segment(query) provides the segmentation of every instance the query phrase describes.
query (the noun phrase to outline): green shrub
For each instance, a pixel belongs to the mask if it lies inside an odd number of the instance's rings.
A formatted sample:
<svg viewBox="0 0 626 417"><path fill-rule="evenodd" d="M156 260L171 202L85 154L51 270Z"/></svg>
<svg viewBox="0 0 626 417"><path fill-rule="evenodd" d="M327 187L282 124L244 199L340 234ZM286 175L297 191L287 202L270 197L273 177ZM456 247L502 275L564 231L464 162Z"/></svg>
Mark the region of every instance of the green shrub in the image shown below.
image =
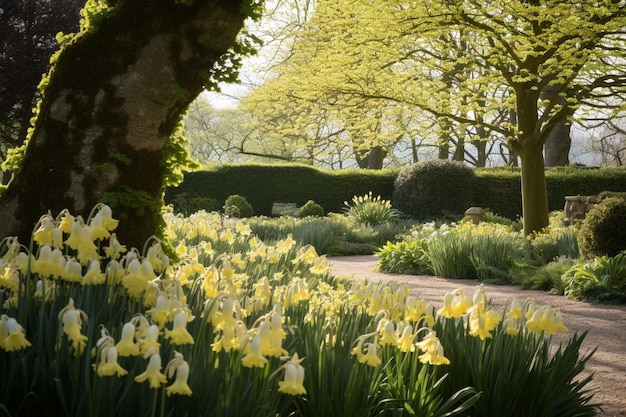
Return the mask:
<svg viewBox="0 0 626 417"><path fill-rule="evenodd" d="M233 217L241 218L245 218L252 217L254 213L252 206L248 202L246 198L240 195L235 194L228 197L225 202L224 206L224 210L227 215Z"/></svg>
<svg viewBox="0 0 626 417"><path fill-rule="evenodd" d="M617 198L626 199L626 192L625 192L602 191L598 196L600 199L613 198Z"/></svg>
<svg viewBox="0 0 626 417"><path fill-rule="evenodd" d="M606 198L588 212L586 218L583 220L581 228L578 234L578 244L581 256L586 259L591 259L597 256L615 256L622 251L626 249L626 200L619 198Z"/></svg>
<svg viewBox="0 0 626 417"><path fill-rule="evenodd" d="M308 200L298 211L298 217L324 217L324 210L321 205L317 204L312 200Z"/></svg>
<svg viewBox="0 0 626 417"><path fill-rule="evenodd" d="M203 210L207 212L220 211L221 207L222 207L220 203L217 199L206 197L190 197L185 193L179 193L172 202L172 205L175 213L180 213L187 216L199 211Z"/></svg>
<svg viewBox="0 0 626 417"><path fill-rule="evenodd" d="M316 250L318 254L326 254L329 248L334 241L335 237L335 233L332 223L322 219L311 218L298 223L294 228L293 233L293 237L295 240L303 245L312 245Z"/></svg>
<svg viewBox="0 0 626 417"><path fill-rule="evenodd" d="M345 208L347 215L358 223L374 226L381 225L399 217L401 213L392 207L391 202L383 199L379 196L373 197L371 191L363 196L354 196L352 199L352 204L348 202L344 202Z"/></svg>
<svg viewBox="0 0 626 417"><path fill-rule="evenodd" d="M551 262L557 258L564 257L575 259L579 258L579 250L577 238L578 233L575 226L563 226L564 211L551 213L549 226L544 230L531 236L531 254L534 261L540 265L544 265Z"/></svg>
<svg viewBox="0 0 626 417"><path fill-rule="evenodd" d="M427 252L425 240L410 240L396 243L388 242L374 254L379 258L377 269L387 272L403 274L426 275L432 275L432 270L426 256Z"/></svg>
<svg viewBox="0 0 626 417"><path fill-rule="evenodd" d="M520 281L522 289L529 289L547 291L563 295L565 290L565 285L561 277L574 266L575 260L568 257L558 257L547 264L540 267L526 270Z"/></svg>
<svg viewBox="0 0 626 417"><path fill-rule="evenodd" d="M564 273L562 279L565 286L565 293L569 298L609 302L620 302L626 299L626 251L618 254L614 257L603 256L597 257L591 262L579 263Z"/></svg>
<svg viewBox="0 0 626 417"><path fill-rule="evenodd" d="M447 214L463 214L467 208L472 205L475 175L472 169L460 163L444 160L432 160L421 163L417 163L401 171L395 180L392 200L393 206L408 216L422 220L435 218Z"/></svg>

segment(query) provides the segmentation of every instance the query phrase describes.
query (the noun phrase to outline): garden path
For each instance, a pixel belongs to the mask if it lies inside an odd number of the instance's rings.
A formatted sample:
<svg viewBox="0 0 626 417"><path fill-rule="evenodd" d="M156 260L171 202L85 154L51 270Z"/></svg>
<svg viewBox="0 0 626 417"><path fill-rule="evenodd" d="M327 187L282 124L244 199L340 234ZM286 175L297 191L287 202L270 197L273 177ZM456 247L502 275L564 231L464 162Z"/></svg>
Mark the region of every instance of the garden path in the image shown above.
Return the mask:
<svg viewBox="0 0 626 417"><path fill-rule="evenodd" d="M626 416L626 305L600 305L570 300L563 296L555 295L540 291L526 290L511 286L485 284L485 292L494 305L502 305L515 296L521 301L531 298L538 303L560 308L564 323L569 329L569 333L589 331L583 345L583 353L594 348L598 348L587 365L587 371L595 374L589 387L594 393L594 401L603 405L598 417L619 417ZM478 284L476 280L446 279L428 276L403 275L377 272L375 268L378 258L374 256L346 256L344 257L329 257L332 272L339 276L350 276L371 281L388 281L403 282L408 285L413 295L419 296L431 302L437 307L441 307L444 294L459 287L471 295ZM566 334L553 339L557 341L568 340Z"/></svg>

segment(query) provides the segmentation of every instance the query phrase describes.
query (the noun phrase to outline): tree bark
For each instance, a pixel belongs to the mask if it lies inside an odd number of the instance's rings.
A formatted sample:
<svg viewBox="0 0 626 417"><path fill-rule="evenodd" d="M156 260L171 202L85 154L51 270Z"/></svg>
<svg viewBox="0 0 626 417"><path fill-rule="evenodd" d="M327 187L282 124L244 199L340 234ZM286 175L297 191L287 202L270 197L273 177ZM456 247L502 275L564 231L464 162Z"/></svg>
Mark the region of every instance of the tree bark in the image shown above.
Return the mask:
<svg viewBox="0 0 626 417"><path fill-rule="evenodd" d="M552 130L548 136L544 147L545 151L545 167L568 166L569 164L569 154L571 146L571 135L570 137L571 126L563 122L559 122Z"/></svg>
<svg viewBox="0 0 626 417"><path fill-rule="evenodd" d="M519 154L521 165L522 210L523 214L523 227L525 235L540 231L548 226L549 222L547 192L547 188L544 165L542 145L524 146Z"/></svg>
<svg viewBox="0 0 626 417"><path fill-rule="evenodd" d="M33 228L40 216L50 210L55 215L66 207L74 215L87 216L94 205L102 200L114 207L114 215L121 220L117 236L128 245L141 247L146 239L154 234L162 220L159 209L164 187L164 150L187 105L201 92L206 81L200 74L211 70L222 55L232 47L246 17L241 10L243 1L225 0L195 0L192 5L177 4L173 1L143 2L120 0L94 29L73 40L63 49L52 72L22 165L0 200L0 236L17 235L22 242L28 242Z"/></svg>
<svg viewBox="0 0 626 417"><path fill-rule="evenodd" d="M560 121L551 130L546 139L544 147L545 159L545 167L565 166L569 165L569 153L571 146L571 139L570 132L572 126L564 121ZM544 88L540 98L547 100L556 100L561 106L566 104L564 97L554 97L558 88L549 86Z"/></svg>
<svg viewBox="0 0 626 417"><path fill-rule="evenodd" d="M547 188L545 176L545 169L543 151L543 143L538 125L538 95L536 90L521 85L516 91L516 118L519 135L515 140L509 142L509 148L519 156L521 167L521 183L523 220L524 234L526 235L543 230L549 223L547 196Z"/></svg>

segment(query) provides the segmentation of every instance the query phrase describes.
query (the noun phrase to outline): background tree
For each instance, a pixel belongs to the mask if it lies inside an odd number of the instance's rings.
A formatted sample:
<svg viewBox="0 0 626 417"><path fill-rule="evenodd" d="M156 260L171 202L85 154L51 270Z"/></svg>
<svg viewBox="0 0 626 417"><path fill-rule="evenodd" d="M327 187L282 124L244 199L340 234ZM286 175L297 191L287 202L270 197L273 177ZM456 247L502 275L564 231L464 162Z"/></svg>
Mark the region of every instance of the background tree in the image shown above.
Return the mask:
<svg viewBox="0 0 626 417"><path fill-rule="evenodd" d="M192 103L185 118L185 136L187 141L186 145L191 157L201 163L216 162L269 161L294 161L294 150L292 144L278 141L265 137L252 127L251 115L234 108L215 108L206 98L201 96Z"/></svg>
<svg viewBox="0 0 626 417"><path fill-rule="evenodd" d="M147 1L125 0L89 0L85 5L80 34L66 38L48 79L44 83L43 98L38 109L35 124L19 169L0 199L0 236L16 235L26 240L39 216L49 210L56 214L65 207L75 214L86 216L97 202L104 201L112 205L121 221L119 236L127 244L140 247L147 238L158 230L161 222L160 209L165 184L172 181L186 158L178 135L181 116L189 104L205 87L214 88L219 81L235 80L242 54L253 51L250 38L237 38L248 16L258 17L259 2L251 0L167 0Z"/></svg>
<svg viewBox="0 0 626 417"><path fill-rule="evenodd" d="M329 0L318 3L316 15L326 14L324 27L312 19L312 31L322 39L329 38L324 49L319 41L316 61L324 65L301 64L290 83L319 96L334 89L343 101L381 99L428 113L437 119L444 138L454 125L490 136L494 135L506 140L509 149L520 158L522 174L522 203L525 233L541 230L549 223L544 165L544 144L557 125L569 123L580 106L604 105L603 98L610 97L623 104L625 74L621 68L624 61L623 29L626 25L623 3L613 0L585 2L554 0L514 1L426 1L407 4L403 2L372 3L355 0ZM515 124L503 120L503 114L515 113ZM315 83L310 82L305 65L315 74ZM463 45L467 52L460 55L453 45ZM331 27L338 28L333 39ZM297 79L297 74L305 75L304 80Z"/></svg>
<svg viewBox="0 0 626 417"><path fill-rule="evenodd" d="M79 12L86 0L68 0L61 2L50 0L0 0L0 159L4 160L8 149L22 144L25 140L37 94L37 87L43 75L48 69L51 55L59 48L54 36L59 32L77 32L79 25ZM2 180L7 181L9 176L5 176Z"/></svg>

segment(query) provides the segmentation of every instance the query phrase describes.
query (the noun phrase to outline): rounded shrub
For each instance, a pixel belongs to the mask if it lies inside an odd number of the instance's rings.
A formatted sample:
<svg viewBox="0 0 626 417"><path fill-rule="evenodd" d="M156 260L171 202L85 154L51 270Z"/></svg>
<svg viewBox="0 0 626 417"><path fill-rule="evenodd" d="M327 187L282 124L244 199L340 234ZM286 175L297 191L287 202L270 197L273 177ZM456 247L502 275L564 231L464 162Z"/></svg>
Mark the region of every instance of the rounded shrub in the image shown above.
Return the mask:
<svg viewBox="0 0 626 417"><path fill-rule="evenodd" d="M590 209L582 223L581 228L577 236L578 244L581 256L586 259L590 259L599 256L609 256L613 257L626 249L626 200L621 198L610 197L604 199L602 202Z"/></svg>
<svg viewBox="0 0 626 417"><path fill-rule="evenodd" d="M421 163L414 164L402 170L395 180L392 198L392 203L394 207L410 217L421 220L431 219L451 214L455 215L464 213L466 209L472 205L475 174L473 170L461 163L445 160L432 160Z"/></svg>
<svg viewBox="0 0 626 417"><path fill-rule="evenodd" d="M224 207L225 213L229 216L235 217L242 218L252 217L254 213L252 206L248 202L245 197L237 194L228 197L225 202Z"/></svg>
<svg viewBox="0 0 626 417"><path fill-rule="evenodd" d="M312 200L308 200L298 211L298 217L310 217L308 216L317 217L324 217L324 210L321 205L317 204Z"/></svg>

